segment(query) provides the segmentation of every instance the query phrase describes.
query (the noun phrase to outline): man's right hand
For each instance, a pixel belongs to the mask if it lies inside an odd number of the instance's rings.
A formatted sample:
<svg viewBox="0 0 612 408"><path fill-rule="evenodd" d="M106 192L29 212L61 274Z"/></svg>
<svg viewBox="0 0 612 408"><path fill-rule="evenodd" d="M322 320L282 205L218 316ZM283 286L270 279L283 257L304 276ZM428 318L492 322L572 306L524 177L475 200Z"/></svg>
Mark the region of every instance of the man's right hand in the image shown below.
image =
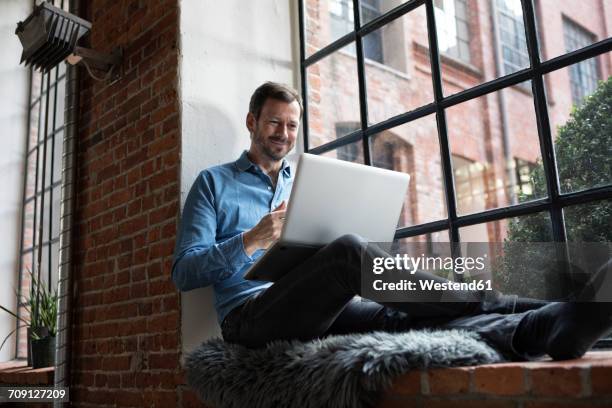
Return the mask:
<svg viewBox="0 0 612 408"><path fill-rule="evenodd" d="M258 249L266 249L279 239L284 222L286 210L286 204L284 200L278 207L271 212L267 214L261 219L257 225L250 230L243 233L243 243L245 251L249 257Z"/></svg>

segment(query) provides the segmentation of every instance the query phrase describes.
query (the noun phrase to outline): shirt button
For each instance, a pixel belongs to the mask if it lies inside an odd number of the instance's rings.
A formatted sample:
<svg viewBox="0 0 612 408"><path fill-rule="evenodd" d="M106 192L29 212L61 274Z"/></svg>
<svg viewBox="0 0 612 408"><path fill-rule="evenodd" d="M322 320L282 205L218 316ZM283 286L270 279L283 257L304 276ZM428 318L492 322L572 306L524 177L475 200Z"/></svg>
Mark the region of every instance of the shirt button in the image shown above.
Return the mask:
<svg viewBox="0 0 612 408"><path fill-rule="evenodd" d="M268 190L272 190L272 187L270 186L268 186Z"/></svg>

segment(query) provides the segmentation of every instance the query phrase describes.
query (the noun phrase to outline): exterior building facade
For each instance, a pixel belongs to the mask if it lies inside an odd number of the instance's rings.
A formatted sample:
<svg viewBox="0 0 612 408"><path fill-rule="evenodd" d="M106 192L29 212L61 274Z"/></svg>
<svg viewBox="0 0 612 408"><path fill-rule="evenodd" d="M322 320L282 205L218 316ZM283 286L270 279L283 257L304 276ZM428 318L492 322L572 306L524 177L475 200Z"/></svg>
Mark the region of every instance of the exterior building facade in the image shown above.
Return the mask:
<svg viewBox="0 0 612 408"><path fill-rule="evenodd" d="M530 175L531 171L542 160L531 82L528 81L445 109L450 150L458 216L507 206L537 197ZM530 67L520 0L434 0L444 96L451 95ZM363 37L368 126L375 125L398 115L431 104L434 100L425 8L423 4ZM381 132L370 140L372 165L410 173L412 178L399 227L412 226L446 218L444 188L436 116L430 115ZM309 150L350 134L361 128L356 50L353 42L307 68ZM612 4L605 0L593 0L585 2L538 0L535 5L543 61L584 47L608 37L611 28L608 17ZM612 56L607 53L548 74L545 78L549 115L554 139L558 127L566 123L573 108L596 89L598 81L611 75ZM354 29L352 1L347 0L305 0L305 25L306 58ZM499 242L507 236L507 221L503 220L462 228L461 236L464 241ZM370 0L361 2L362 25L404 3L399 0ZM363 144L359 141L324 153L330 156L363 163ZM448 240L447 232L421 238L428 240Z"/></svg>

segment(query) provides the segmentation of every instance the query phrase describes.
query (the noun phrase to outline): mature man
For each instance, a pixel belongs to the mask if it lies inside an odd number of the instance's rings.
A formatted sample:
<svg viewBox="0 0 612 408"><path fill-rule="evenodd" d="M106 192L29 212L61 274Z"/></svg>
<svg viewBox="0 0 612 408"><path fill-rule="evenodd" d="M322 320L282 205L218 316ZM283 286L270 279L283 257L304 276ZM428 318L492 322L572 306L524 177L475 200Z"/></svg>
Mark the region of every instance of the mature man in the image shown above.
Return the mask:
<svg viewBox="0 0 612 408"><path fill-rule="evenodd" d="M583 354L612 327L611 306L596 307L587 303L550 303L502 295L486 296L479 292L453 292L454 302L436 303L411 302L382 304L358 299L362 258L362 241L354 235L346 235L329 244L274 284L243 279L243 275L256 258L279 237L292 184L293 171L284 158L295 147L302 110L300 97L296 91L284 85L268 82L259 87L252 96L246 121L251 140L250 148L235 161L204 170L198 176L187 197L176 246L172 275L174 283L182 291L213 285L215 294L215 305L224 340L258 348L275 339L310 339L331 334L364 332L375 330L397 331L425 327L473 329L510 359L524 359L547 354L556 359L574 358ZM419 271L413 275L407 274L408 280L433 279L444 283L444 279Z"/></svg>

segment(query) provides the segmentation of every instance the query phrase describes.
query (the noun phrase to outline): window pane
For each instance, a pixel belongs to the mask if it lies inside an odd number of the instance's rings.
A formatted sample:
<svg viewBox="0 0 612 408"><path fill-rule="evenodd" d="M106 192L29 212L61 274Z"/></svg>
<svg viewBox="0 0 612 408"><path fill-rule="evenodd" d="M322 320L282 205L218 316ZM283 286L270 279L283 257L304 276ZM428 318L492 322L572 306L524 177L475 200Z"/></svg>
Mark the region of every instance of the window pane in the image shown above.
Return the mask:
<svg viewBox="0 0 612 408"><path fill-rule="evenodd" d="M467 214L510 205L546 196L546 184L541 163L541 157L533 99L531 95L516 87L512 87L456 105L446 110L447 126L451 150L458 214Z"/></svg>
<svg viewBox="0 0 612 408"><path fill-rule="evenodd" d="M54 159L53 166L53 183L60 181L62 176L61 171L62 162L63 146L63 139L64 135L63 131L59 131L54 138L54 150L53 155Z"/></svg>
<svg viewBox="0 0 612 408"><path fill-rule="evenodd" d="M65 91L66 81L67 80L63 79L58 82L57 97L56 120L55 129L59 129L63 127L64 123L65 98Z"/></svg>
<svg viewBox="0 0 612 408"><path fill-rule="evenodd" d="M458 60L467 64L471 63L471 56L469 48L461 46L469 44L470 38L470 24L468 12L468 5L465 0L441 0L435 3L435 15L439 49L441 54Z"/></svg>
<svg viewBox="0 0 612 408"><path fill-rule="evenodd" d="M605 1L597 0L566 1L550 0L538 0L535 4L538 20L538 33L540 41L540 52L543 60L547 60L584 47L608 37L607 33L609 29L605 25L603 16L611 12L610 3ZM605 9L601 9L605 2Z"/></svg>
<svg viewBox="0 0 612 408"><path fill-rule="evenodd" d="M51 244L51 276L52 288L57 288L57 284L59 279L59 241Z"/></svg>
<svg viewBox="0 0 612 408"><path fill-rule="evenodd" d="M50 192L46 190L44 200L44 213L38 215L39 219L39 223L41 220L43 223L43 242L48 242L50 239L50 232L49 223L51 212L51 208L52 204L51 202L52 198Z"/></svg>
<svg viewBox="0 0 612 408"><path fill-rule="evenodd" d="M61 186L56 186L58 187L53 188L53 198L52 213L53 211L52 223L51 238L54 239L59 237L60 217Z"/></svg>
<svg viewBox="0 0 612 408"><path fill-rule="evenodd" d="M518 217L465 227L460 229L461 242L490 242L486 264L487 270L491 270L492 286L505 293L534 298L551 299L557 298L560 290L557 271L553 269L556 257L554 245L540 244L544 242L552 242L552 231L550 218L548 213L539 213L531 215Z"/></svg>
<svg viewBox="0 0 612 408"><path fill-rule="evenodd" d="M372 162L374 166L402 172L410 174L411 178L403 208L399 221L399 227L421 224L446 218L447 214L438 138L435 115L431 115L426 117L403 125L375 135L370 142Z"/></svg>
<svg viewBox="0 0 612 408"><path fill-rule="evenodd" d="M429 62L429 54L425 8L420 7L415 10L393 21L381 28L367 35L364 39L365 66L368 106L368 120L370 124L377 123L402 113L410 111L433 101L433 90ZM379 54L371 51L369 56L365 51L365 44L374 44L381 49ZM377 55L380 59L376 60Z"/></svg>
<svg viewBox="0 0 612 408"><path fill-rule="evenodd" d="M521 0L492 0L488 2L479 2L463 0L441 0L436 3L435 13L437 33L440 52L444 94L450 95L529 67L529 59L527 50ZM484 20L491 23L483 24Z"/></svg>
<svg viewBox="0 0 612 408"><path fill-rule="evenodd" d="M322 156L327 157L363 164L364 163L363 150L363 144L361 140L338 148L334 150L323 153Z"/></svg>
<svg viewBox="0 0 612 408"><path fill-rule="evenodd" d="M345 46L344 48L307 68L308 92L308 119L309 133L308 148L313 148L350 133L347 129L342 128L338 134L337 124L351 122L360 124L360 117L358 89L357 68L355 57L347 51Z"/></svg>
<svg viewBox="0 0 612 408"><path fill-rule="evenodd" d="M354 30L354 21L353 0L305 0L305 7L306 49L306 55L309 56L329 44Z"/></svg>
<svg viewBox="0 0 612 408"><path fill-rule="evenodd" d="M610 184L612 180L612 125L610 121L610 101L612 97L612 78L602 83L594 90L587 86L593 79L579 67L596 63L597 57L551 73L544 78L548 85L549 113L560 182L562 192L567 193ZM581 99L577 107L573 95L573 82L572 77L585 86L582 90L586 95L593 95Z"/></svg>
<svg viewBox="0 0 612 408"><path fill-rule="evenodd" d="M49 119L47 125L47 135L49 135L53 132L54 128L54 121L57 117L57 113L55 111L56 87L52 82L51 84L49 100L48 99L49 109ZM52 72L52 81L54 80L55 76L54 72Z"/></svg>
<svg viewBox="0 0 612 408"><path fill-rule="evenodd" d="M597 202L572 206L564 208L563 211L565 222L567 241L571 242L612 242L612 200L604 200Z"/></svg>
<svg viewBox="0 0 612 408"><path fill-rule="evenodd" d="M39 97L40 97L42 84L42 75L39 71L33 70L32 71L32 86L31 101L33 101Z"/></svg>
<svg viewBox="0 0 612 408"><path fill-rule="evenodd" d="M52 160L53 154L53 147L54 145L52 136L49 136L46 143L46 157L47 155L45 166L46 164L45 183L46 188L51 184L52 176L51 172L54 164ZM44 145L40 147L44 150ZM42 167L42 161L41 164Z"/></svg>
<svg viewBox="0 0 612 408"><path fill-rule="evenodd" d="M388 12L407 2L409 0L360 0L361 8L361 20L363 26L380 15Z"/></svg>

